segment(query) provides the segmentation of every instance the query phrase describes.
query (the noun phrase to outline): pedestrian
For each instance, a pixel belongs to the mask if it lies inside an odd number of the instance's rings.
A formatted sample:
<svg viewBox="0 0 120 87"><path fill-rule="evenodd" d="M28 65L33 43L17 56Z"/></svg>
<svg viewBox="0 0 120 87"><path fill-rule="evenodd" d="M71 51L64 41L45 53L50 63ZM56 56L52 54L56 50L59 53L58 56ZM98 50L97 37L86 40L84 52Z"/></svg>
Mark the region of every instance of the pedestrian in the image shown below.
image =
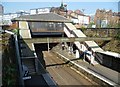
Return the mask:
<svg viewBox="0 0 120 87"><path fill-rule="evenodd" d="M63 42L62 45L62 50L64 50L65 46Z"/></svg>
<svg viewBox="0 0 120 87"><path fill-rule="evenodd" d="M76 50L76 58L79 58L80 57L79 52L80 51Z"/></svg>

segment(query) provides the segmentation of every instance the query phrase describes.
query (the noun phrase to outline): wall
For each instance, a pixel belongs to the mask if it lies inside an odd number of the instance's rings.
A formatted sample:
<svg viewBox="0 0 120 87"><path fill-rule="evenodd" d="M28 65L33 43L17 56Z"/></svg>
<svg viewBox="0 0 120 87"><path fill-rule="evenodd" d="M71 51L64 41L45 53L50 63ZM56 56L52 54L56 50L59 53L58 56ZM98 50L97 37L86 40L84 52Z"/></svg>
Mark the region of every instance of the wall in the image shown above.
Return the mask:
<svg viewBox="0 0 120 87"><path fill-rule="evenodd" d="M84 29L83 31L85 34L86 35L90 37L109 37L107 36L111 37L114 37L118 32L119 30L120 32L120 29L106 29L108 28L102 29L98 29L93 28L89 29Z"/></svg>
<svg viewBox="0 0 120 87"><path fill-rule="evenodd" d="M78 15L78 19L80 24L85 24L83 25L87 24L87 26L90 22L90 17L86 16L84 16Z"/></svg>
<svg viewBox="0 0 120 87"><path fill-rule="evenodd" d="M116 71L120 72L120 58L117 58L113 56L109 56L105 54L100 55L102 54L97 52L96 53L96 57L98 54L101 59L101 64L107 67Z"/></svg>

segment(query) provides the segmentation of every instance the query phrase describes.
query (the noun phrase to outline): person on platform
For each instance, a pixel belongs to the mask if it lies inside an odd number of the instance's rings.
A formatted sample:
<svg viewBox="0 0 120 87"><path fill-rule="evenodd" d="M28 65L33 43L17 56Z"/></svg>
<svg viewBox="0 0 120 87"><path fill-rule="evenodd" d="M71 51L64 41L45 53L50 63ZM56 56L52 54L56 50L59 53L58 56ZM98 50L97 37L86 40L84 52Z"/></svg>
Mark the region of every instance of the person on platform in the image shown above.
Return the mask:
<svg viewBox="0 0 120 87"><path fill-rule="evenodd" d="M62 45L62 50L64 50L65 46L63 42Z"/></svg>

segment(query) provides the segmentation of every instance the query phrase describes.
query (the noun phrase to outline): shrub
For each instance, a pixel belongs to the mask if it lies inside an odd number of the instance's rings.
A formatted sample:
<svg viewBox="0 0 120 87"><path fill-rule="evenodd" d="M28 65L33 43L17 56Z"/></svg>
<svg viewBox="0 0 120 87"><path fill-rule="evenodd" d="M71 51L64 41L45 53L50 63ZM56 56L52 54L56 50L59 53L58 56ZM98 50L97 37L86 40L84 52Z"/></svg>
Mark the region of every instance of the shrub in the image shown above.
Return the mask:
<svg viewBox="0 0 120 87"><path fill-rule="evenodd" d="M119 30L115 37L115 39L116 39L120 40L120 32Z"/></svg>

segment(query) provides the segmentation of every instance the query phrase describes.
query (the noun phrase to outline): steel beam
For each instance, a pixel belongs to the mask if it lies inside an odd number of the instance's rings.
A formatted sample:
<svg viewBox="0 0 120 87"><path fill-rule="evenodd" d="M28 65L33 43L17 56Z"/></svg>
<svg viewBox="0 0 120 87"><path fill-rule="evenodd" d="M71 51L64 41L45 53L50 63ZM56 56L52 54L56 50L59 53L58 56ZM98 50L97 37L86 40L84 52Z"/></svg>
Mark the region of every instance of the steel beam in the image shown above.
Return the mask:
<svg viewBox="0 0 120 87"><path fill-rule="evenodd" d="M49 43L47 42L52 43L66 42L71 42L80 41L78 42L89 41L93 40L96 41L108 41L112 39L113 38L97 38L85 37L81 37L77 38L73 37L69 38L63 37L49 37L51 38L47 37L48 38L34 38L28 39L30 38L26 39L27 38L23 39L20 39L20 42L25 43L23 42L28 43ZM49 40L49 41L48 42L48 40Z"/></svg>

